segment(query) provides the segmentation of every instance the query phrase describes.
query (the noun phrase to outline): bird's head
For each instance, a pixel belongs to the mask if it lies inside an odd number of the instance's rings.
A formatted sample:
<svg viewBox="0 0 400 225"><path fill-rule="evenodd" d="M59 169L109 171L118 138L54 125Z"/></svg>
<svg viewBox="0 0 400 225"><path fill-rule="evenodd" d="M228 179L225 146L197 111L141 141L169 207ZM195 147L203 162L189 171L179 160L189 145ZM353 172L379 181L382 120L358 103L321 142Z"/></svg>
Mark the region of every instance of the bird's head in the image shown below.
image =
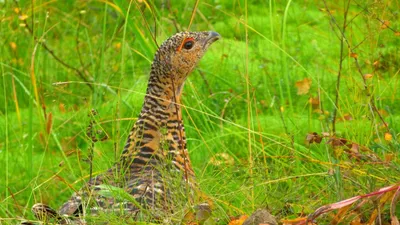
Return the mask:
<svg viewBox="0 0 400 225"><path fill-rule="evenodd" d="M181 32L174 35L167 39L159 48L155 56L152 67L152 72L162 76L162 78L171 79L180 87L186 78L192 71L211 44L220 38L219 34L213 31L207 31L203 32Z"/></svg>

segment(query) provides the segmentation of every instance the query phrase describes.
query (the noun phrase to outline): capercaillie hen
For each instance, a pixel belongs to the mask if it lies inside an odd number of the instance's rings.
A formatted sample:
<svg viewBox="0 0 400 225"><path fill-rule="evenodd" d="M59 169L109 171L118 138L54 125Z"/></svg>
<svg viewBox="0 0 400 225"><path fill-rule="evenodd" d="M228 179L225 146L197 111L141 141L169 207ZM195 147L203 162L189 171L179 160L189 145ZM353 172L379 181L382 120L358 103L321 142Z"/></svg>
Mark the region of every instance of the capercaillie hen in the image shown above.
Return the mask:
<svg viewBox="0 0 400 225"><path fill-rule="evenodd" d="M46 205L38 203L33 206L32 210L37 218L42 221L50 218L61 224L85 224L84 214L89 214L93 216L103 213L115 213L135 219L143 210L149 212L147 219L152 220L162 219L160 212L166 212L173 213L178 206L173 197L176 191L192 199L197 187L194 174L186 147L186 138L181 113L181 95L184 83L186 79L212 43L221 37L218 33L210 31L208 32L180 32L167 39L159 48L155 55L152 65L146 94L140 114L129 136L119 161L104 173L93 178L64 204L58 212ZM107 187L120 189L129 194L133 199L104 194Z"/></svg>

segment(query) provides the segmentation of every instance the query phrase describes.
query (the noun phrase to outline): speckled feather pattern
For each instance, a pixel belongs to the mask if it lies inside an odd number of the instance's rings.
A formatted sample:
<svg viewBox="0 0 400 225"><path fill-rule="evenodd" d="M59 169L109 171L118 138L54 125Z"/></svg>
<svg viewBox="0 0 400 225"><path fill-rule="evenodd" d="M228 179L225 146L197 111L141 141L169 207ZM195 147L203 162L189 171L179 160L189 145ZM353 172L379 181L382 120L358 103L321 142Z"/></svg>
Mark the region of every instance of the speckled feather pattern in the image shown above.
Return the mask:
<svg viewBox="0 0 400 225"><path fill-rule="evenodd" d="M193 171L186 146L186 139L181 112L181 92L185 81L212 42L218 39L218 34L214 32L182 32L174 35L166 40L160 47L156 53L151 67L151 71L146 94L140 115L129 135L120 160L111 168L104 173L92 179L80 190L71 197L59 210L59 214L71 217L80 216L85 211L89 211L91 215L110 212L121 212L125 215L134 216L141 210L131 202L101 195L99 185L108 185L121 188L133 196L136 201L144 208L151 209L155 212L161 210L174 210L174 201L170 197L172 192L177 191L184 193L189 193L188 199L191 200L196 186L195 175ZM187 50L183 45L188 40L193 41L193 46ZM172 186L172 180L178 180L182 180L179 184ZM38 210L33 208L35 215ZM175 190L178 186L182 190ZM42 210L43 204L39 204Z"/></svg>

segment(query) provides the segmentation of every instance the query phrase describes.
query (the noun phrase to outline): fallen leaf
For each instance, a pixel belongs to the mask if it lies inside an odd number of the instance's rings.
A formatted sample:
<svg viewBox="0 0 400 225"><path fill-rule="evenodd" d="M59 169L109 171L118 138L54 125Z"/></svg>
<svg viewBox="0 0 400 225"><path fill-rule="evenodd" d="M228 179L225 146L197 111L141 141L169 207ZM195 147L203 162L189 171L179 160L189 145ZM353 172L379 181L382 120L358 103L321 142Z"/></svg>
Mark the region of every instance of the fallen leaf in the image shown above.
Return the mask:
<svg viewBox="0 0 400 225"><path fill-rule="evenodd" d="M387 111L383 109L379 109L378 111L380 115L384 117L388 116L388 112Z"/></svg>
<svg viewBox="0 0 400 225"><path fill-rule="evenodd" d="M329 137L330 135L330 133L328 132L322 132L321 135L322 133L323 137Z"/></svg>
<svg viewBox="0 0 400 225"><path fill-rule="evenodd" d="M242 225L244 222L248 217L247 215L243 215L238 218L235 218L231 219L231 220L228 225Z"/></svg>
<svg viewBox="0 0 400 225"><path fill-rule="evenodd" d="M344 120L349 121L353 120L353 118L350 114L346 114L343 116Z"/></svg>
<svg viewBox="0 0 400 225"><path fill-rule="evenodd" d="M310 89L312 82L312 80L308 78L304 78L303 80L299 81L296 82L295 85L297 89L297 94L300 95L304 95L308 93Z"/></svg>
<svg viewBox="0 0 400 225"><path fill-rule="evenodd" d="M385 161L386 162L392 162L393 160L394 158L395 160L395 154L391 153L386 154L384 155Z"/></svg>
<svg viewBox="0 0 400 225"><path fill-rule="evenodd" d="M63 113L67 112L66 111L65 108L65 104L61 103L59 105L59 110Z"/></svg>
<svg viewBox="0 0 400 225"><path fill-rule="evenodd" d="M362 221L360 217L360 214L356 214L354 219L350 222L350 225L364 225L364 223L362 223Z"/></svg>
<svg viewBox="0 0 400 225"><path fill-rule="evenodd" d="M358 195L338 202L327 205L322 206L309 215L308 220L313 221L318 217L328 212L335 210L343 209L345 212L346 207L350 207L356 203L357 203L357 208L370 201L366 200L374 198L378 198L379 203L381 208L386 202L389 202L391 198L400 187L400 184L395 184L397 185L388 186L367 194L362 195ZM372 224L378 214L376 208L371 215L371 218L367 224ZM364 199L367 201L358 202L362 199Z"/></svg>
<svg viewBox="0 0 400 225"><path fill-rule="evenodd" d="M319 108L320 102L319 97L313 97L309 98L309 104L311 104L312 108Z"/></svg>
<svg viewBox="0 0 400 225"><path fill-rule="evenodd" d="M392 139L392 135L391 134L387 132L387 133L384 134L384 139L387 141L391 141Z"/></svg>
<svg viewBox="0 0 400 225"><path fill-rule="evenodd" d="M400 32L395 32L395 36L400 36Z"/></svg>
<svg viewBox="0 0 400 225"><path fill-rule="evenodd" d="M22 15L21 16L20 14L19 19L23 21L27 19L28 17L28 15L24 14Z"/></svg>
<svg viewBox="0 0 400 225"><path fill-rule="evenodd" d="M10 46L13 51L15 51L17 47L16 43L14 42L10 42Z"/></svg>
<svg viewBox="0 0 400 225"><path fill-rule="evenodd" d="M305 143L308 144L314 143L314 142L319 144L320 142L321 144L322 138L322 137L315 132L311 133L308 133L306 137Z"/></svg>
<svg viewBox="0 0 400 225"><path fill-rule="evenodd" d="M350 57L354 58L358 58L358 55L356 53L352 52L351 54L350 52Z"/></svg>
<svg viewBox="0 0 400 225"><path fill-rule="evenodd" d="M369 79L373 77L373 75L371 74L365 74L363 75L364 79Z"/></svg>
<svg viewBox="0 0 400 225"><path fill-rule="evenodd" d="M346 145L346 143L349 141L343 138L332 137L327 143L331 144L331 146L335 148Z"/></svg>
<svg viewBox="0 0 400 225"><path fill-rule="evenodd" d="M385 29L389 27L390 23L390 21L386 20L382 23L381 28L381 29Z"/></svg>
<svg viewBox="0 0 400 225"><path fill-rule="evenodd" d="M117 50L119 50L121 47L121 42L118 42L114 44L114 48Z"/></svg>
<svg viewBox="0 0 400 225"><path fill-rule="evenodd" d="M316 225L316 223L310 222L312 221L307 222L307 224L306 223L307 219L307 217L298 217L300 218L290 219L283 219L281 220L282 224L283 225L299 225L297 224L305 225Z"/></svg>
<svg viewBox="0 0 400 225"><path fill-rule="evenodd" d="M337 119L337 121L349 121L353 120L353 116L352 118L351 114L347 113L344 113L342 117Z"/></svg>

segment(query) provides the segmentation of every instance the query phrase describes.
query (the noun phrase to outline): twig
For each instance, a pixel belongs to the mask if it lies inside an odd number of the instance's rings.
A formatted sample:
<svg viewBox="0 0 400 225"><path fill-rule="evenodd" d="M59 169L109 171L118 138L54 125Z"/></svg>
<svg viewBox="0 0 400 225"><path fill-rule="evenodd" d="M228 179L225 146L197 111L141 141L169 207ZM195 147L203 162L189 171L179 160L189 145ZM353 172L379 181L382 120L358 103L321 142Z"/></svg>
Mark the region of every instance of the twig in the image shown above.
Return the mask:
<svg viewBox="0 0 400 225"><path fill-rule="evenodd" d="M207 79L206 78L203 72L204 71L198 70L197 70L201 76L204 82L205 83L210 95L211 95L213 94L212 89L211 89Z"/></svg>
<svg viewBox="0 0 400 225"><path fill-rule="evenodd" d="M171 19L176 30L176 32L180 32L180 28L178 27L176 14L171 10L171 0L167 0L166 6L171 15L173 15L173 19Z"/></svg>
<svg viewBox="0 0 400 225"><path fill-rule="evenodd" d="M28 30L30 34L34 37L35 42L36 42L42 46L54 59L60 63L65 67L74 71L87 85L92 91L94 89L89 81L80 70L70 65L65 62L55 54L53 50L48 47L44 42L42 42L34 35L33 28L31 28L25 19L24 21L23 19L24 25ZM14 2L17 8L20 8L17 0L14 0ZM20 9L19 14L19 16L22 16L22 12ZM33 16L33 12L32 10L32 14Z"/></svg>
<svg viewBox="0 0 400 225"><path fill-rule="evenodd" d="M75 39L76 43L76 47L79 60L79 61L81 65L81 69L82 67L87 73L86 66L85 68L84 63L82 59L82 55L81 55L79 43L80 43L79 38L80 25L81 23L82 15L83 14L79 13L79 19L77 28L76 33L76 37Z"/></svg>
<svg viewBox="0 0 400 225"><path fill-rule="evenodd" d="M23 213L19 204L18 203L18 202L15 197L15 196L12 191L8 186L7 188L11 196L15 203L15 205L20 214L23 215Z"/></svg>
<svg viewBox="0 0 400 225"><path fill-rule="evenodd" d="M369 104L373 112L371 113L375 112L378 116L384 125L388 133L390 131L388 126L386 122L384 120L381 114L378 110L374 103L372 94L371 94L367 84L366 79L363 75L360 64L359 65L358 58L356 57L352 57L354 58L357 69L361 77L363 82L364 90L366 92L366 96L370 98L369 100ZM326 0L323 0L324 3L328 13L331 18L332 22L338 29L349 50L353 53L354 48L351 48L351 45L346 37L345 33L341 30L338 24L333 16L330 11L326 3ZM335 107L336 111L337 107ZM345 15L347 12L346 10Z"/></svg>
<svg viewBox="0 0 400 225"><path fill-rule="evenodd" d="M152 39L153 39L153 41L156 45L158 50L159 46L156 39L156 34L157 33L153 34L149 24L147 21L145 16L143 12L136 1L135 2L136 6L141 15L146 27L150 34Z"/></svg>
<svg viewBox="0 0 400 225"><path fill-rule="evenodd" d="M346 24L348 11L350 0L349 0L347 6L344 11L344 17L343 26L341 30L338 26L338 29L342 32L340 33L344 35L341 35L340 40L340 53L339 66L337 78L336 87L335 101L335 105L333 113L332 128L332 134L334 135L336 132L336 123L337 113L339 105L338 106L339 99L339 95L340 85L342 66L343 60L343 56L344 42L345 36L344 36L346 29ZM334 18L331 14L326 3L326 1L324 0L324 2L325 6L328 10L327 10L331 17L333 22L335 23Z"/></svg>
<svg viewBox="0 0 400 225"><path fill-rule="evenodd" d="M95 143L98 141L96 137L96 135L94 131L94 127L96 120L95 122L94 116L98 114L97 113L95 109L92 109L88 115L90 118L90 120L89 125L88 125L86 134L91 144L89 148L89 153L88 157L89 165L89 180L92 180L93 166L93 160Z"/></svg>

